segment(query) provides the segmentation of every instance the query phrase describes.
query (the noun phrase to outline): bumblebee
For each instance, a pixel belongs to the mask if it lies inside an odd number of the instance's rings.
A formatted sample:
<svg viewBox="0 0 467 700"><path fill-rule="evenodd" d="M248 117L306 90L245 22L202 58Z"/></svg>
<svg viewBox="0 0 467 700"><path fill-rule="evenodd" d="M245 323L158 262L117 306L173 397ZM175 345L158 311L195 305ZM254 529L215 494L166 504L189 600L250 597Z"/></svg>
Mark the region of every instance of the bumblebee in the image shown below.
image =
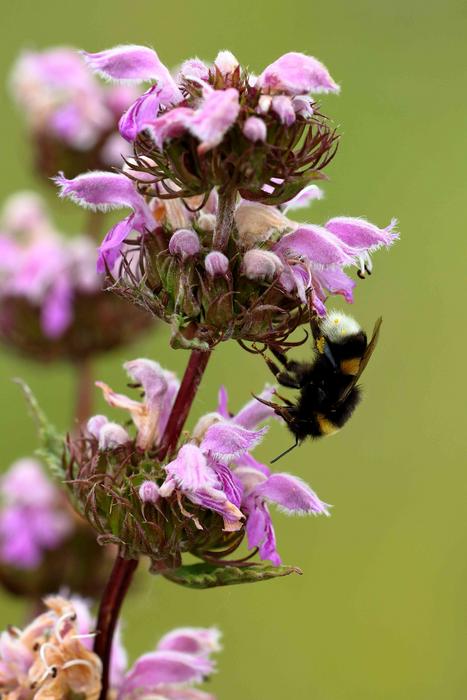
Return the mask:
<svg viewBox="0 0 467 700"><path fill-rule="evenodd" d="M274 409L275 413L283 418L295 438L295 443L271 462L273 463L299 445L306 437L317 438L334 434L346 424L361 399L361 392L357 383L375 348L378 339L382 318L377 319L371 339L368 343L366 334L354 319L342 313L335 311L329 313L324 320L318 321L315 316L311 320L311 328L314 340L315 358L311 363L289 360L284 353L272 348L270 350L282 367L262 353L268 366L280 385L299 390L299 395L295 403L277 394L285 405L276 404L257 397L260 402Z"/></svg>

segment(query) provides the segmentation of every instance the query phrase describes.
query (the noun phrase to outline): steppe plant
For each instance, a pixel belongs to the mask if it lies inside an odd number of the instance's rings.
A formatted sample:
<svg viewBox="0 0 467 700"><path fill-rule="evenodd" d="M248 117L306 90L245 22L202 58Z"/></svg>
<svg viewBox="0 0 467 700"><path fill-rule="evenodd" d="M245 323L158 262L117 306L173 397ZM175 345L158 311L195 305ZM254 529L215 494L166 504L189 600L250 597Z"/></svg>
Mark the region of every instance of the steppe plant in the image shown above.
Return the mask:
<svg viewBox="0 0 467 700"><path fill-rule="evenodd" d="M296 475L272 470L253 455L277 415L274 405L276 386L250 387L260 393L235 412L228 404L227 388L220 386L217 403L186 432L185 426L211 355L222 342L235 339L253 362L267 349L284 363L290 349L304 341L290 335L304 324L313 330L328 322L327 299L338 294L351 304L356 280L372 273L372 253L397 239L395 219L381 227L358 216L337 216L316 224L296 221L295 212L322 198L325 170L337 152L338 134L318 104L316 94L339 92L339 87L320 60L300 53L286 53L255 76L228 51L221 51L212 64L189 58L173 74L150 47L126 45L74 57L76 84L66 105L55 106L49 79L61 62L33 60L29 83L20 64L14 82L18 104L34 103L34 91L43 89L46 121L73 152L87 148L91 154L111 127L102 110L102 91L107 90L89 73L84 81L84 68L124 88L145 82L147 90L122 107L118 127L124 147L118 169L106 170L103 159L76 173L76 161L54 177L60 195L90 210L94 224L111 209L128 209L127 217L114 221L99 246L93 280L98 291L104 279L109 297L125 304L120 313L133 320L137 311L170 324L172 348L190 351L185 371L181 379L152 358L138 358L124 363L130 390L121 393L102 380L95 383L113 414L92 414L89 400L74 429L63 439L46 420L27 388L42 436L42 456L67 494L70 513L96 535L98 544L114 554L114 565L100 599L96 622L80 625L80 601L63 597L46 598L47 610L24 630L8 629L0 643L0 689L6 698L44 698L208 700L211 696L186 684L200 682L214 670L209 654L218 649L218 631L187 628L164 636L155 652L143 655L128 672L121 663L117 681L119 614L140 559L148 558L150 572L182 586L200 589L265 580L301 572L297 567L282 565L270 510L272 505L289 514L330 515L330 506ZM56 338L74 323L74 304L82 290L60 253L47 259L51 272L42 266L43 246L52 244L49 231L40 228L33 235L40 271L48 284L32 286L29 273L21 277L19 259L28 261L30 243L9 234L3 237L5 295L20 294L34 307L41 333ZM6 499L0 524L21 519L21 508L45 508L48 537L31 526L14 552L18 562L30 566L72 534L72 520L60 520L55 493L44 487L43 503ZM31 127L41 145L45 136L31 115ZM38 74L47 75L46 86L39 87ZM316 352L325 355L325 348L317 343ZM186 563L187 553L197 561Z"/></svg>

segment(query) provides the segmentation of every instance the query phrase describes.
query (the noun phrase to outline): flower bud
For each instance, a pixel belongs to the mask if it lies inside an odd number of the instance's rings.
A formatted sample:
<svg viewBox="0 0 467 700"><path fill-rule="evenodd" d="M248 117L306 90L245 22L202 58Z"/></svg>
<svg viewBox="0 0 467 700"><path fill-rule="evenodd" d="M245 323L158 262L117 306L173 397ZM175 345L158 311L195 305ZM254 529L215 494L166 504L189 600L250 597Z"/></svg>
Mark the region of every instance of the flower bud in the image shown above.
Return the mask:
<svg viewBox="0 0 467 700"><path fill-rule="evenodd" d="M223 418L221 414L217 412L210 412L210 413L203 415L198 421L192 433L192 437L194 441L199 442L204 438L205 434L210 427L216 423L223 420Z"/></svg>
<svg viewBox="0 0 467 700"><path fill-rule="evenodd" d="M96 439L99 440L100 433L104 425L108 424L109 422L108 418L104 415L95 415L90 418L87 423L86 427L89 434Z"/></svg>
<svg viewBox="0 0 467 700"><path fill-rule="evenodd" d="M282 272L284 268L283 263L277 255L269 251L258 249L251 249L245 253L243 260L242 269L244 275L249 279L255 279L271 281L276 276Z"/></svg>
<svg viewBox="0 0 467 700"><path fill-rule="evenodd" d="M98 441L100 450L114 449L115 448L123 445L129 443L131 439L127 431L119 424L112 422L108 422L100 428Z"/></svg>
<svg viewBox="0 0 467 700"><path fill-rule="evenodd" d="M197 224L200 229L207 232L211 233L215 230L216 220L216 215L209 213L202 213L198 218Z"/></svg>
<svg viewBox="0 0 467 700"><path fill-rule="evenodd" d="M143 503L150 503L154 504L158 501L160 497L159 492L159 488L154 481L145 480L141 485L138 492L140 498Z"/></svg>
<svg viewBox="0 0 467 700"><path fill-rule="evenodd" d="M215 60L215 64L221 74L224 76L231 74L239 67L239 63L235 56L229 51L225 50L219 52Z"/></svg>
<svg viewBox="0 0 467 700"><path fill-rule="evenodd" d="M220 276L224 276L228 273L229 269L229 259L222 253L218 251L213 251L207 255L205 259L205 268L208 274L212 277Z"/></svg>
<svg viewBox="0 0 467 700"><path fill-rule="evenodd" d="M258 102L258 106L257 109L258 113L265 114L270 110L271 105L272 101L272 97L269 95L261 95Z"/></svg>
<svg viewBox="0 0 467 700"><path fill-rule="evenodd" d="M169 251L171 255L179 256L183 261L198 254L200 250L200 242L198 236L195 231L187 229L180 229L173 234L169 242Z"/></svg>
<svg viewBox="0 0 467 700"><path fill-rule="evenodd" d="M294 227L294 224L288 219L276 208L257 203L242 203L237 209L235 213L235 220L240 244L245 248L250 248L259 242L267 241L275 231L282 232Z"/></svg>
<svg viewBox="0 0 467 700"><path fill-rule="evenodd" d="M257 117L252 116L247 119L243 127L243 132L246 138L254 142L260 141L265 142L267 135L267 128L265 122L261 119Z"/></svg>

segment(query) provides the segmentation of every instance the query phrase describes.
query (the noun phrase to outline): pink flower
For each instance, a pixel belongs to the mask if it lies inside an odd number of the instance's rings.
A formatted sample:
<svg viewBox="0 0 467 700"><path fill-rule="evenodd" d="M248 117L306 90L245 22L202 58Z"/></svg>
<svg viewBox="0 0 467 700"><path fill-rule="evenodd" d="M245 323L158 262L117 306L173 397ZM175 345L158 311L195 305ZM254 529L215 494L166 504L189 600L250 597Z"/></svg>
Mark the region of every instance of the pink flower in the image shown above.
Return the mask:
<svg viewBox="0 0 467 700"><path fill-rule="evenodd" d="M189 123L189 129L201 142L198 149L200 153L204 153L220 143L228 129L233 125L236 120L240 110L238 91L234 88L230 88L225 90L214 90L206 86L203 100L200 106L196 111Z"/></svg>
<svg viewBox="0 0 467 700"><path fill-rule="evenodd" d="M243 132L246 137L250 140L254 142L260 141L262 142L266 141L267 135L267 128L265 122L261 118L252 116L247 118L243 127Z"/></svg>

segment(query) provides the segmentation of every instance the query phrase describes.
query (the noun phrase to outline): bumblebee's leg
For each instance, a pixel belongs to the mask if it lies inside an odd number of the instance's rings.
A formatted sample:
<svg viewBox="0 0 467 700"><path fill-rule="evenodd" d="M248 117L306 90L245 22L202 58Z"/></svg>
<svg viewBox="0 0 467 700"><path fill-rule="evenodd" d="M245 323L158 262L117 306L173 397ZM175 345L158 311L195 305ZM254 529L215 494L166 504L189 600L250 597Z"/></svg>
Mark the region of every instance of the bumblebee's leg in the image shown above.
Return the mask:
<svg viewBox="0 0 467 700"><path fill-rule="evenodd" d="M266 400L253 394L252 394L254 398L263 404L273 409L277 415L281 416L288 424L295 419L293 415L288 408L272 402Z"/></svg>
<svg viewBox="0 0 467 700"><path fill-rule="evenodd" d="M289 400L276 392L275 391L275 396L284 402L288 407L294 406L294 403Z"/></svg>
<svg viewBox="0 0 467 700"><path fill-rule="evenodd" d="M289 388L300 388L298 381L288 370L281 370L270 358L263 354L263 357L268 367L277 380L280 384ZM277 353L277 355L282 355L282 356L286 362L285 355L280 354L282 353Z"/></svg>

